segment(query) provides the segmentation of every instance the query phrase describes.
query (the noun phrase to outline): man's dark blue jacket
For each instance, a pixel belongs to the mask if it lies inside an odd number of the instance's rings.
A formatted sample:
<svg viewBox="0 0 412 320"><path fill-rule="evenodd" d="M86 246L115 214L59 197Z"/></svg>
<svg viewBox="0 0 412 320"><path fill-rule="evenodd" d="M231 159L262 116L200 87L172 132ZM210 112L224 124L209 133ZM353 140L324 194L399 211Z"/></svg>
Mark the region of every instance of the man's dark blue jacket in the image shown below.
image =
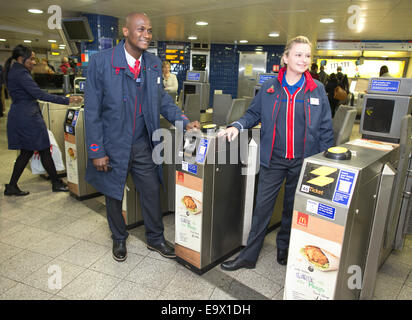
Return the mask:
<svg viewBox="0 0 412 320"><path fill-rule="evenodd" d="M136 105L136 99L135 92L130 92L131 84L136 85L134 77L128 66L124 49L124 39L116 47L103 51L92 56L89 62L85 91L85 117L86 145L88 152L88 163L86 173L86 180L102 193L118 200L122 199L128 171L128 167L133 140L133 134L136 112L140 112L140 107ZM188 119L174 103L171 97L164 91L162 79L161 60L151 53L143 52L142 56L144 68L140 71L145 73L144 78L142 113L152 149L158 142L152 142L152 133L160 127L160 114L174 125L177 120L183 121L183 128L189 123ZM113 169L109 172L100 172L92 165L92 159L101 158L107 155ZM160 164L158 168L159 179L161 182L162 170Z"/></svg>

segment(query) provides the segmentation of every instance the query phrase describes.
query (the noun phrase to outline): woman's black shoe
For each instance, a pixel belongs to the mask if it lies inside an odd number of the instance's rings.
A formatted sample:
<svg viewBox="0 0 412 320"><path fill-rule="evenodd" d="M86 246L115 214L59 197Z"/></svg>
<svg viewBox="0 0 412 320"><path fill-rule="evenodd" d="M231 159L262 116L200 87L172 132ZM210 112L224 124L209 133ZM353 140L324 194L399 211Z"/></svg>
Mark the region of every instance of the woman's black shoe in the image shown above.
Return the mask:
<svg viewBox="0 0 412 320"><path fill-rule="evenodd" d="M289 250L285 250L279 249L277 251L277 262L281 265L287 265L288 251Z"/></svg>
<svg viewBox="0 0 412 320"><path fill-rule="evenodd" d="M55 192L68 192L69 190L67 184L65 183L61 180L57 181L52 183L52 191Z"/></svg>
<svg viewBox="0 0 412 320"><path fill-rule="evenodd" d="M25 196L29 194L29 192L23 191L19 189L17 185L13 185L7 184L5 186L4 195L7 196L14 196L12 195L19 196Z"/></svg>

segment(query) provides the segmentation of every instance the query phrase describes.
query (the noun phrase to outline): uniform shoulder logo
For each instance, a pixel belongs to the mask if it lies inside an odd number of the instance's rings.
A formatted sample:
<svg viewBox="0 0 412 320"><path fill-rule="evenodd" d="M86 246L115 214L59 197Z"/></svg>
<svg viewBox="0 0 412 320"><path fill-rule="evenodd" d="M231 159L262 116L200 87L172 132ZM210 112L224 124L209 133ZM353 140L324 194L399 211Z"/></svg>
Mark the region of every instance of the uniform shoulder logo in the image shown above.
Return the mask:
<svg viewBox="0 0 412 320"><path fill-rule="evenodd" d="M96 152L101 148L96 144L91 144L89 148L90 148L91 151Z"/></svg>

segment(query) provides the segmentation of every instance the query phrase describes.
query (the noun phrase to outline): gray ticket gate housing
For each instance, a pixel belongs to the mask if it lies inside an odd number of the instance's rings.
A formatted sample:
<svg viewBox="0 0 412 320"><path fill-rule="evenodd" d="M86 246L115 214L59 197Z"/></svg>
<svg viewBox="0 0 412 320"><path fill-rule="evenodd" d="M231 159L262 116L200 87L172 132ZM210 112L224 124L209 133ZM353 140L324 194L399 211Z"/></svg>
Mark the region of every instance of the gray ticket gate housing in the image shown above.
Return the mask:
<svg viewBox="0 0 412 320"><path fill-rule="evenodd" d="M73 107L67 109L66 117L64 123L64 130L66 163L67 179L70 194L79 200L87 199L95 196L102 195L92 186L86 182L85 177L87 162L88 158L88 154L85 142L84 113L84 109L80 107Z"/></svg>
<svg viewBox="0 0 412 320"><path fill-rule="evenodd" d="M205 133L193 141L186 135L184 148L179 150L180 155L184 159L176 164L176 197L175 224L176 232L175 249L177 261L198 274L202 274L240 249L242 242L243 218L241 202L242 189L241 184L241 166L239 161L232 161L236 164L229 164L230 154L239 155L238 141L230 144L223 137L219 142L215 133ZM227 161L219 161L220 157L224 157ZM227 186L230 180L230 187Z"/></svg>
<svg viewBox="0 0 412 320"><path fill-rule="evenodd" d="M186 81L183 82L183 86L182 88L183 94L182 99L183 97L182 105L185 106L186 102L186 98L187 94L195 94L199 95L200 110L205 111L209 105L210 85L207 81L206 76L206 71L188 71L186 75Z"/></svg>
<svg viewBox="0 0 412 320"><path fill-rule="evenodd" d="M318 154L304 160L296 192L284 295L284 299L372 299L378 270L393 249L400 249L405 233L405 223L409 218L411 204L408 198L402 198L402 194L410 191L411 184L406 174L410 164L412 128L411 103L412 90L410 86L412 79L371 79L368 93L365 97L360 129L363 139L352 140L338 147L349 149L351 158L335 160L323 154Z"/></svg>

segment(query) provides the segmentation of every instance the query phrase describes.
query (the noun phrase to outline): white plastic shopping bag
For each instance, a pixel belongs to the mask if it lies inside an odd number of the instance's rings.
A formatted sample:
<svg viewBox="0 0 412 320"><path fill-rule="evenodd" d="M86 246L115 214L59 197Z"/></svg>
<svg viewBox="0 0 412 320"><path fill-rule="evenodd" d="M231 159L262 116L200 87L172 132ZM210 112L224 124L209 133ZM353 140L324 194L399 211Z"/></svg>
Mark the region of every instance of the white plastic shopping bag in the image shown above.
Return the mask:
<svg viewBox="0 0 412 320"><path fill-rule="evenodd" d="M36 151L35 151L30 161L31 170L33 174L45 174L46 172L41 162L39 153Z"/></svg>
<svg viewBox="0 0 412 320"><path fill-rule="evenodd" d="M65 167L62 158L62 154L52 132L48 129L49 139L51 144L50 146L50 150L52 157L54 163L56 168L56 171L61 171L65 170ZM38 152L36 151L35 151L32 157L30 162L31 170L33 174L46 174L46 172L41 162L40 156Z"/></svg>
<svg viewBox="0 0 412 320"><path fill-rule="evenodd" d="M65 167L62 158L62 154L58 145L54 137L53 133L49 130L48 129L50 143L51 143L50 149L55 166L56 167L56 171L61 171L65 170Z"/></svg>

